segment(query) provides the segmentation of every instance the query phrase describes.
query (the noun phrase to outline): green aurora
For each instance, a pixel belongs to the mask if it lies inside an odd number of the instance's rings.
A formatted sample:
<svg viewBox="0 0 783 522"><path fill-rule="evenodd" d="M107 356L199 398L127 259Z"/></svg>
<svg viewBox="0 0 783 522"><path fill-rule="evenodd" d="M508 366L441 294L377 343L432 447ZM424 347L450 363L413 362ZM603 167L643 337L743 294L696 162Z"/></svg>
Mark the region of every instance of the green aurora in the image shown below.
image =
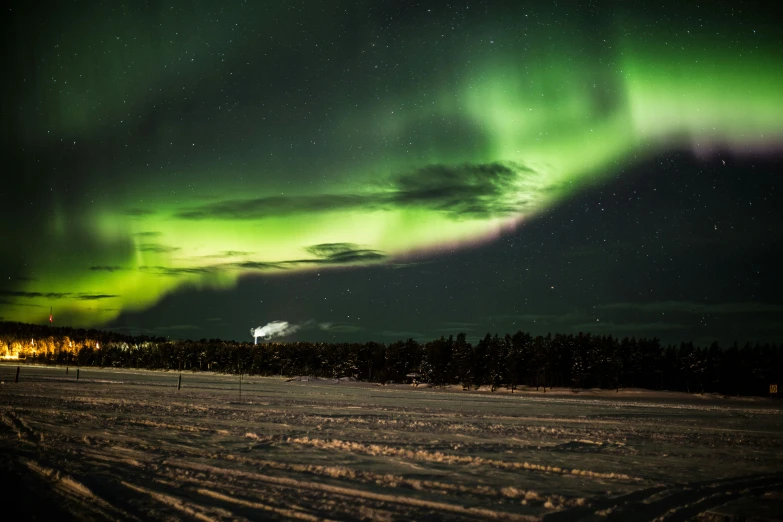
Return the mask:
<svg viewBox="0 0 783 522"><path fill-rule="evenodd" d="M564 201L576 191L622 174L623 168L670 149L693 149L698 155L721 149L744 155L779 150L783 135L783 60L772 28L746 20L732 32L744 38L723 37L728 21L710 21L710 12L681 16L674 12L666 29L645 27L646 13L615 9L610 16L567 17L527 8L443 8L405 12L391 23L372 7L339 8L327 3L297 13L284 3L254 7L234 3L218 12L207 2L188 11L168 4L155 11L97 7L63 16L31 37L21 22L11 40L34 39L14 69L19 87L14 139L25 152L14 177L31 180L15 194L21 222L28 211L37 215L31 224L4 223L3 257L14 259L18 274L4 285L0 314L7 320L41 322L53 306L59 319L86 326L106 323L124 311L145 309L179 287L232 288L242 276L404 261L409 254L455 248L496 237ZM58 176L78 176L78 182L52 181L41 196L41 187Z"/></svg>

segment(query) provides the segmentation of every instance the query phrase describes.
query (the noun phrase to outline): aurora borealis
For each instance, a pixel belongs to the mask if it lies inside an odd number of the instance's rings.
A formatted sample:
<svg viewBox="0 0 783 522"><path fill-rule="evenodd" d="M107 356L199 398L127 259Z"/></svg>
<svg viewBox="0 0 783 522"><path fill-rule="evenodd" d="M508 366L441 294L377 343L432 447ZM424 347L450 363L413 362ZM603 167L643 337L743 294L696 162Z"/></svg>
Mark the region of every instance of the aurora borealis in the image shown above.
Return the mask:
<svg viewBox="0 0 783 522"><path fill-rule="evenodd" d="M180 336L246 338L248 328L277 319L324 326L300 331L304 337L371 338L524 328L673 337L770 338L783 333L783 304L780 300L781 211L774 205L783 141L783 43L768 3L728 2L697 6L685 2L650 5L600 1L596 6L519 2L410 3L406 2L242 2L153 2L142 5L87 2L44 9L19 2L3 14L5 45L3 113L3 173L0 314L4 320L44 322L52 306L58 323L123 328Z"/></svg>

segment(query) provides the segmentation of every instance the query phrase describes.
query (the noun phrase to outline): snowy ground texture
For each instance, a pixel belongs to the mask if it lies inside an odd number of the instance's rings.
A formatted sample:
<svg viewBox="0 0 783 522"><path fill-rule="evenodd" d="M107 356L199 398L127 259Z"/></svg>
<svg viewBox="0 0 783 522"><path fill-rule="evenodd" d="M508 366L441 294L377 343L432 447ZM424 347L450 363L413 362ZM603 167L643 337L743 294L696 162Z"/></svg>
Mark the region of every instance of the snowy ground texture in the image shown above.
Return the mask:
<svg viewBox="0 0 783 522"><path fill-rule="evenodd" d="M258 519L409 520L783 520L783 416L777 401L761 399L743 400L636 391L605 392L467 392L332 381L287 381L282 378L244 378L240 401L237 376L184 373L180 391L176 391L177 373L82 368L78 382L73 368L22 367L19 384L13 384L16 366L0 366L0 469L3 481L1 509L15 519L66 520L254 520Z"/></svg>

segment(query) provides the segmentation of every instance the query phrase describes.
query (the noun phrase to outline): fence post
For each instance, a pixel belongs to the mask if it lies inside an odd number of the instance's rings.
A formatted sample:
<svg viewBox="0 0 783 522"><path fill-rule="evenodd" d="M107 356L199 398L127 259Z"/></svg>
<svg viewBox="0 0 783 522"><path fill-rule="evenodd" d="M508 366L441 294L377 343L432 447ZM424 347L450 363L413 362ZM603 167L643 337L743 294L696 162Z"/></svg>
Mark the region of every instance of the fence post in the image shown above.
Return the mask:
<svg viewBox="0 0 783 522"><path fill-rule="evenodd" d="M15 383L18 383L19 381L20 370L20 366L17 366L15 378Z"/></svg>
<svg viewBox="0 0 783 522"><path fill-rule="evenodd" d="M76 373L76 379L78 382L80 374L80 370L81 369L77 368Z"/></svg>
<svg viewBox="0 0 783 522"><path fill-rule="evenodd" d="M181 388L182 377L180 373L178 380L177 390L180 390Z"/></svg>

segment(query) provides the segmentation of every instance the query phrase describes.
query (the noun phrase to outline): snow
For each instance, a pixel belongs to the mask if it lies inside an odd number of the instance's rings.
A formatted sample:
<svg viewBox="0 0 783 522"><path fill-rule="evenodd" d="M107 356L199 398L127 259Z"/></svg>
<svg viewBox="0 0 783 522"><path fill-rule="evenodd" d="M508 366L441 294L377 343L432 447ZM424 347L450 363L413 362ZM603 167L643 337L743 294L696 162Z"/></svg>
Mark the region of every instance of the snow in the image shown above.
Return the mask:
<svg viewBox="0 0 783 522"><path fill-rule="evenodd" d="M442 389L331 380L243 377L241 400L238 376L185 372L178 392L176 372L82 368L77 382L74 369L22 366L19 384L14 384L16 365L0 365L0 469L7 487L3 501L23 517L93 520L188 520L321 519L547 520L610 519L645 520L727 519L750 516L766 517L783 512L783 426L780 402L764 399L737 399L637 390L605 391L536 390L462 392L460 387Z"/></svg>

